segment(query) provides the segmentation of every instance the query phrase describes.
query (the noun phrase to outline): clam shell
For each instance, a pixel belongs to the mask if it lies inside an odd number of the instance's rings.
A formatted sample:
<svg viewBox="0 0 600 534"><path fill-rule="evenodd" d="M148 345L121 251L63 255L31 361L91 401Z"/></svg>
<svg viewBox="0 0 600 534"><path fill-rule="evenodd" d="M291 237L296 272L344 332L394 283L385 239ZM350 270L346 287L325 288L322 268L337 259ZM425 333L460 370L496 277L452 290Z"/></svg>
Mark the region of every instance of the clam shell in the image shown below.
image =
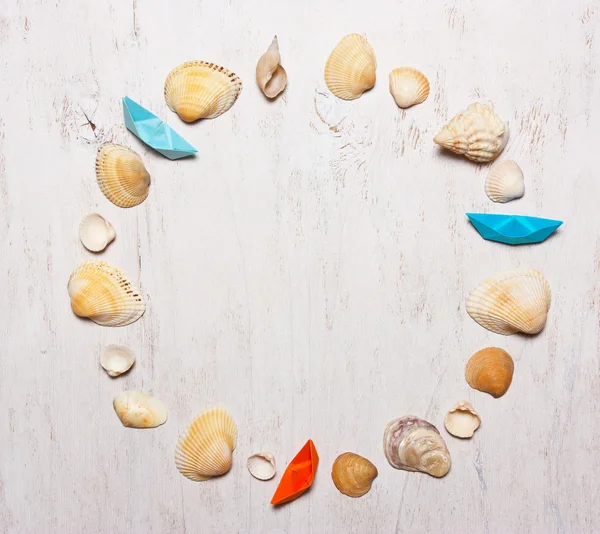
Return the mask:
<svg viewBox="0 0 600 534"><path fill-rule="evenodd" d="M215 476L223 475L230 470L232 463L232 451L236 448L237 430L234 420L227 411L219 407L215 407L204 412L194 419L187 429L180 437L176 447L175 460L178 470L186 477L194 481L203 481Z"/></svg>
<svg viewBox="0 0 600 534"><path fill-rule="evenodd" d="M446 430L453 436L461 438L471 438L482 422L479 415L474 409L472 405L466 401L460 401L445 416L444 422Z"/></svg>
<svg viewBox="0 0 600 534"><path fill-rule="evenodd" d="M493 202L504 203L523 197L525 190L523 172L517 163L511 160L507 160L494 164L487 175L485 183L485 191L487 195Z"/></svg>
<svg viewBox="0 0 600 534"><path fill-rule="evenodd" d="M277 36L275 36L271 44L265 53L259 60L256 69L256 81L261 90L268 98L272 99L279 95L285 89L287 82L287 74L284 68L280 65L281 60L278 43Z"/></svg>
<svg viewBox="0 0 600 534"><path fill-rule="evenodd" d="M435 143L458 154L464 155L469 159L476 162L489 162L496 158L502 151L506 145L509 134L508 125L502 122L500 118L486 105L479 103L473 103L465 110L454 117L434 138Z"/></svg>
<svg viewBox="0 0 600 534"><path fill-rule="evenodd" d="M167 410L161 401L154 397L140 392L128 391L120 394L113 399L113 406L115 411L124 426L135 428L152 428L157 427L165 423L167 419Z"/></svg>
<svg viewBox="0 0 600 534"><path fill-rule="evenodd" d="M345 100L352 100L359 97L374 86L376 79L376 58L372 48L365 38L358 34L351 34L344 37L333 50L326 63L324 77L329 90L336 96Z"/></svg>
<svg viewBox="0 0 600 534"><path fill-rule="evenodd" d="M103 326L125 326L138 320L143 314L145 310L145 304L141 293L127 278L120 270L102 261L85 261L71 275L68 284L68 292L71 299L71 306L74 313L78 316L88 318Z"/></svg>
<svg viewBox="0 0 600 534"><path fill-rule="evenodd" d="M170 72L165 81L164 93L167 106L185 122L193 122L200 119L208 119L215 118L229 110L238 98L242 88L242 82L239 77L225 68L214 64L202 61L191 61L178 66Z"/></svg>
<svg viewBox="0 0 600 534"><path fill-rule="evenodd" d="M105 249L109 243L115 239L116 233L112 225L100 215L95 213L86 216L80 224L80 229L79 233L81 242L85 248L93 252L99 252Z"/></svg>
<svg viewBox="0 0 600 534"><path fill-rule="evenodd" d="M451 466L451 457L444 441L436 427L426 421L414 416L406 416L392 420L385 429L383 443L385 456L392 467L409 471L420 471L439 478L447 474Z"/></svg>
<svg viewBox="0 0 600 534"><path fill-rule="evenodd" d="M528 334L537 334L544 328L551 302L551 292L548 282L539 271L532 269L517 269L499 273L485 281L472 291L467 300L467 310L470 316L483 327L498 334L508 335L520 332Z"/></svg>
<svg viewBox="0 0 600 534"><path fill-rule="evenodd" d="M115 205L125 208L136 206L143 202L148 197L150 182L150 176L138 154L126 147L116 144L109 143L101 146L98 152L95 165L97 182L103 194Z"/></svg>
<svg viewBox="0 0 600 534"><path fill-rule="evenodd" d="M254 454L247 459L247 466L250 473L254 478L261 480L268 480L274 477L276 473L275 460L274 456L268 452Z"/></svg>
<svg viewBox="0 0 600 534"><path fill-rule="evenodd" d="M389 75L389 85L390 91L396 103L399 107L404 109L422 103L428 98L430 91L430 85L426 76L418 70L410 67L401 67L391 71Z"/></svg>
<svg viewBox="0 0 600 534"><path fill-rule="evenodd" d="M135 356L131 350L128 347L120 345L109 345L104 348L101 354L100 361L101 365L110 377L114 377L118 376L128 371L133 365L135 361Z"/></svg>
<svg viewBox="0 0 600 534"><path fill-rule="evenodd" d="M378 475L377 468L367 459L359 455L350 452L346 452L338 456L333 464L331 476L336 487L341 493L354 498L363 496L370 491L373 481Z"/></svg>
<svg viewBox="0 0 600 534"><path fill-rule="evenodd" d="M514 369L514 364L513 360L509 354L500 348L489 347L481 350L475 353L469 360L466 366L465 375L467 381L470 387L489 394L496 398L502 397L507 391L511 385Z"/></svg>

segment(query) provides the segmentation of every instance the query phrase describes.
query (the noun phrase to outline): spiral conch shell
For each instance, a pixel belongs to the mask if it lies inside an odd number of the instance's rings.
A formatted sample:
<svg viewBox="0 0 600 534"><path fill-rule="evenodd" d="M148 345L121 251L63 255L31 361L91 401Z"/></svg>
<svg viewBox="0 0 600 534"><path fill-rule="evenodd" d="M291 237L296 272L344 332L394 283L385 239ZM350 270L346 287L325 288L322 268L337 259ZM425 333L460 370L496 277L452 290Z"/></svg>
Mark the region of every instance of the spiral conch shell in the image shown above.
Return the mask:
<svg viewBox="0 0 600 534"><path fill-rule="evenodd" d="M68 292L71 299L71 306L74 313L81 317L88 318L103 326L125 326L138 320L143 314L145 310L145 303L140 291L134 286L120 270L103 261L85 261L70 276L68 284Z"/></svg>
<svg viewBox="0 0 600 534"><path fill-rule="evenodd" d="M512 381L514 370L514 363L512 357L506 352L500 348L490 347L476 352L469 360L466 366L465 376L469 386L475 389L489 394L496 398L502 397L506 393L510 386Z"/></svg>
<svg viewBox="0 0 600 534"><path fill-rule="evenodd" d="M271 44L265 53L259 60L256 69L256 81L261 90L268 98L272 99L279 95L285 89L287 82L287 74L284 68L280 65L281 59L279 49L277 36L275 36Z"/></svg>
<svg viewBox="0 0 600 534"><path fill-rule="evenodd" d="M414 416L405 416L391 421L385 429L383 443L385 456L392 467L409 471L420 471L439 478L447 474L451 466L451 457L444 441L436 427L426 421Z"/></svg>
<svg viewBox="0 0 600 534"><path fill-rule="evenodd" d="M491 168L486 178L485 185L485 191L487 195L493 202L504 203L520 198L524 195L525 189L523 172L517 163L511 160L507 160L494 164Z"/></svg>
<svg viewBox="0 0 600 534"><path fill-rule="evenodd" d="M132 391L128 391L122 393L114 398L113 405L115 411L124 426L134 428L152 428L157 427L165 423L167 419L167 410L161 401L156 398L144 393Z"/></svg>
<svg viewBox="0 0 600 534"><path fill-rule="evenodd" d="M460 401L445 416L444 422L446 430L453 436L461 438L471 438L476 430L478 429L481 423L481 418L470 403L466 401Z"/></svg>
<svg viewBox="0 0 600 534"><path fill-rule="evenodd" d="M549 285L542 273L533 269L517 269L499 273L485 281L472 291L467 300L467 311L471 317L483 327L498 334L509 335L519 332L529 334L537 334L544 328L551 302L551 293Z"/></svg>
<svg viewBox="0 0 600 534"><path fill-rule="evenodd" d="M473 103L465 110L454 117L434 138L435 143L460 155L464 155L469 159L476 162L489 162L496 158L502 151L506 145L509 134L508 125L502 122L500 118L486 105L479 103Z"/></svg>
<svg viewBox="0 0 600 534"><path fill-rule="evenodd" d="M378 476L378 470L369 460L359 455L350 452L346 452L338 456L333 464L331 473L333 481L337 489L342 493L351 497L360 497L368 493L371 488L373 480Z"/></svg>
<svg viewBox="0 0 600 534"><path fill-rule="evenodd" d="M202 61L191 61L178 66L170 72L165 81L164 94L167 105L173 111L185 122L193 122L200 119L208 119L215 118L229 110L237 99L242 89L242 82L239 77L225 68L214 64Z"/></svg>
<svg viewBox="0 0 600 534"><path fill-rule="evenodd" d="M391 71L389 77L390 92L398 106L404 109L422 103L428 98L430 91L430 85L426 76L418 70L410 67L401 67Z"/></svg>
<svg viewBox="0 0 600 534"><path fill-rule="evenodd" d="M325 68L325 81L329 89L336 97L346 100L352 100L359 97L374 86L376 79L376 58L372 48L365 38L358 34L351 34L344 37L333 50L327 61Z"/></svg>
<svg viewBox="0 0 600 534"><path fill-rule="evenodd" d="M98 214L94 213L86 216L80 224L80 239L85 248L93 252L100 252L106 248L116 237L116 233L112 225L105 218Z"/></svg>
<svg viewBox="0 0 600 534"><path fill-rule="evenodd" d="M216 407L204 412L194 419L187 429L180 437L176 447L175 460L178 470L186 477L194 481L204 481L216 476L223 475L230 470L232 463L232 451L236 448L237 434L237 427L231 415L224 408Z"/></svg>

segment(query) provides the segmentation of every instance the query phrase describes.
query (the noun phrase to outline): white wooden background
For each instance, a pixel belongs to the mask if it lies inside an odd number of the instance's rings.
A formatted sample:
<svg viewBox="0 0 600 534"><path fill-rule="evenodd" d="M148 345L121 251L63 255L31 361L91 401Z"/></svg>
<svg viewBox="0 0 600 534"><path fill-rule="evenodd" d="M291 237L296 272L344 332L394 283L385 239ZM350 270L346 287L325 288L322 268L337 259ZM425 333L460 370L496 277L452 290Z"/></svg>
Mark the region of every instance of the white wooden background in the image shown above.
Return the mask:
<svg viewBox="0 0 600 534"><path fill-rule="evenodd" d="M598 167L600 116L599 52L600 4L597 0L421 0L319 1L1 0L0 21L0 531L4 533L115 533L251 532L258 533L475 532L599 532L600 528L599 407L600 397L600 178ZM119 235L102 257L139 279L149 306L143 319L128 328L107 329L72 316L66 289L67 278L80 261L94 257L77 241L80 218L96 210L110 219ZM491 101L512 130L503 158L517 159L526 174L526 197L505 206L491 204L482 190L487 168L439 151L431 139L449 118L475 100ZM552 285L553 302L546 329L537 337L501 337L482 329L466 315L466 294L489 274L517 266L540 268ZM245 86L234 108L217 119L187 126L166 108L162 93L168 70L191 58L216 62L240 74ZM179 475L172 458L177 437L194 416L217 403L229 408L238 424L239 440L231 472L220 479L195 484ZM383 430L388 420L408 413L424 417L439 427L452 453L453 469L443 480L390 468L381 449ZM153 178L149 199L137 208L122 210L106 201L95 182L94 153L104 140L124 143L141 154ZM363 31L376 51L379 77L375 89L350 104L334 100L321 77L326 57L343 35ZM278 510L268 504L279 478L263 483L251 478L244 465L248 454L265 450L275 453L280 472L308 438L313 438L322 460L311 492ZM464 211L521 213L563 219L565 225L543 245L514 248L484 241L465 220ZM197 158L173 162L151 151L124 129L121 102L125 94L157 113L199 149ZM492 345L507 349L516 361L515 377L508 394L497 400L469 388L463 378L465 362L478 349ZM155 394L169 407L169 421L162 427L144 432L124 428L112 410L112 397L128 388ZM356 501L338 493L329 477L333 459L344 450L365 455L380 471L370 494ZM433 92L424 105L402 112L388 93L388 72L401 64L417 67L429 76ZM267 102L254 83L255 63L277 33L289 79L287 91L275 102ZM470 442L451 438L443 429L443 415L458 399L470 399L483 417L483 425ZM126 343L139 357L130 374L111 380L99 366L99 351L108 343Z"/></svg>

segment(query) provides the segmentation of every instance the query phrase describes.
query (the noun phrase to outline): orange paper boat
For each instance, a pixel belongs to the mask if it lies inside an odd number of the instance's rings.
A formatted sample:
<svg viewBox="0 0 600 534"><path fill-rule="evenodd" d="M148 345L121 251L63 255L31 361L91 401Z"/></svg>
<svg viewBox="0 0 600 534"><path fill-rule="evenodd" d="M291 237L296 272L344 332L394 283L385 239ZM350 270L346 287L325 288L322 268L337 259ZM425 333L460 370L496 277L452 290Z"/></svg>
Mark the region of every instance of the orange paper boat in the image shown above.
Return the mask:
<svg viewBox="0 0 600 534"><path fill-rule="evenodd" d="M271 504L276 505L283 504L294 500L304 493L312 485L318 465L319 459L316 449L311 439L309 439L302 449L298 453L287 467L271 500Z"/></svg>

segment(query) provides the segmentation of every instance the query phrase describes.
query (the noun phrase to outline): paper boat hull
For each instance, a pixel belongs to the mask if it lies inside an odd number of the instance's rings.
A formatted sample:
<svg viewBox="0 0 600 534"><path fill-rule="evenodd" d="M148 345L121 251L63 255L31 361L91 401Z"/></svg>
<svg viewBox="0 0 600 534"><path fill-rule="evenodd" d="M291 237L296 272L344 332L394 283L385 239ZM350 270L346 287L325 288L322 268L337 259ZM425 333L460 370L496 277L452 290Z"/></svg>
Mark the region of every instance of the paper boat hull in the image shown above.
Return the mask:
<svg viewBox="0 0 600 534"><path fill-rule="evenodd" d="M308 440L304 446L294 458L287 467L271 500L271 504L276 505L287 503L296 499L309 489L313 482L318 465L319 459L317 452L312 440Z"/></svg>
<svg viewBox="0 0 600 534"><path fill-rule="evenodd" d="M562 221L525 216L514 215L484 214L466 213L467 216L472 224L484 239L512 245L517 245L539 243L545 240L551 235L562 225Z"/></svg>

